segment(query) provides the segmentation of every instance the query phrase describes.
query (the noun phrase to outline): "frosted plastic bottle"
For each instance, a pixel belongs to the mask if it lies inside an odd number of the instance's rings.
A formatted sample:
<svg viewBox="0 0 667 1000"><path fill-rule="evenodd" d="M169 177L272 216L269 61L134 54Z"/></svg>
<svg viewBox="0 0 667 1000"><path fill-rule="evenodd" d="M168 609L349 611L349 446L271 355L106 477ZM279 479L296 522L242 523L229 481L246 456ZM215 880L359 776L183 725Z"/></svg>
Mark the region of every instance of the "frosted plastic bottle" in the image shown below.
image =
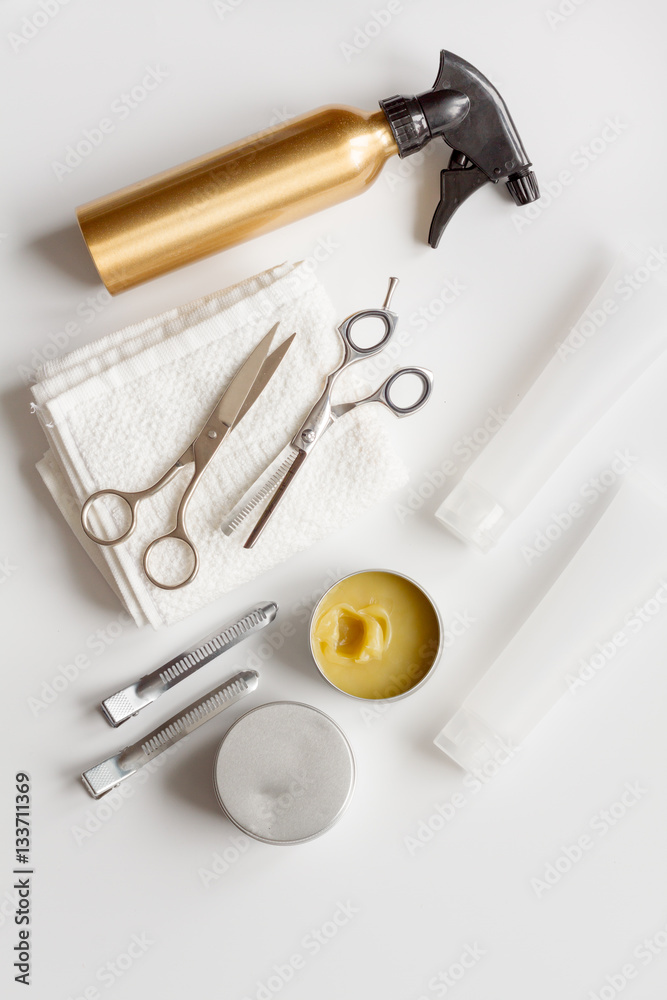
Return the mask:
<svg viewBox="0 0 667 1000"><path fill-rule="evenodd" d="M667 345L667 293L660 269L666 267L663 251L650 249L635 259L621 255L593 299L513 412L450 492L436 512L436 518L453 533L487 552L529 503L580 440L662 352Z"/></svg>
<svg viewBox="0 0 667 1000"><path fill-rule="evenodd" d="M437 736L434 744L469 772L481 769L488 760L506 760L508 750L519 747L562 696L571 695L617 659L652 617L667 615L667 498L662 490L635 473L630 475L563 572ZM637 613L638 607L645 609L645 616Z"/></svg>

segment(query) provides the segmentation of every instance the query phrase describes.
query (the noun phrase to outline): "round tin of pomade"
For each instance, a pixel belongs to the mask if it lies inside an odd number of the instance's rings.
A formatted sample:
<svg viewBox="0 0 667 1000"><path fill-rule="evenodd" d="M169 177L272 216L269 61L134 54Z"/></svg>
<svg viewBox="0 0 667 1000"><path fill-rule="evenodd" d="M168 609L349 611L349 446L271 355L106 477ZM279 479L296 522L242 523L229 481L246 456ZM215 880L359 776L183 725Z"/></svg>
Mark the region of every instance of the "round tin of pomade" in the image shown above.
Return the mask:
<svg viewBox="0 0 667 1000"><path fill-rule="evenodd" d="M355 760L349 742L337 724L322 711L301 703L282 701L259 706L238 719L227 732L219 748L214 767L214 782L218 799L225 814L242 832L264 843L290 845L309 841L330 829L345 811L351 798L355 780Z"/></svg>
<svg viewBox="0 0 667 1000"><path fill-rule="evenodd" d="M419 690L433 674L440 661L444 647L445 632L441 615L438 607L428 592L411 577L393 570L381 569L370 569L357 571L340 578L324 593L313 609L310 619L309 628L310 651L317 670L326 682L343 694L361 701L375 700L385 702L393 702L405 698ZM382 697L375 695L368 697L355 694L336 684L327 674L320 663L315 646L314 630L323 605L339 585L349 580L375 574L393 577L404 581L420 594L432 609L434 628L433 642L435 646L431 661L420 677L413 678L413 682L404 690L397 690ZM409 664L404 665L409 671Z"/></svg>

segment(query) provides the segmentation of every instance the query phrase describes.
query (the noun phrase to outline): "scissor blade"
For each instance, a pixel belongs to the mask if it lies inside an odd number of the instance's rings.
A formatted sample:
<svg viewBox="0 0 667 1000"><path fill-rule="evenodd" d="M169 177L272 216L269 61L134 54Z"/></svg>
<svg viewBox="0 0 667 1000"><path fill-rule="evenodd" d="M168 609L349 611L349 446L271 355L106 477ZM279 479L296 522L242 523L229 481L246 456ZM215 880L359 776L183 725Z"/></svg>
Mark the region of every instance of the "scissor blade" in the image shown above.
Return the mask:
<svg viewBox="0 0 667 1000"><path fill-rule="evenodd" d="M218 405L216 415L220 422L228 428L232 427L267 358L278 324L276 323L255 348L238 371L225 391Z"/></svg>
<svg viewBox="0 0 667 1000"><path fill-rule="evenodd" d="M289 337L266 358L232 426L237 426L266 387L288 351L296 335L296 332Z"/></svg>
<svg viewBox="0 0 667 1000"><path fill-rule="evenodd" d="M265 500L272 494L282 481L293 463L300 453L292 444L288 444L245 492L238 502L226 516L221 526L221 530L225 535L230 536L241 526L249 515Z"/></svg>
<svg viewBox="0 0 667 1000"><path fill-rule="evenodd" d="M291 483L308 457L309 453L300 449L297 455L281 482L245 543L243 548L248 549L253 547L261 535L276 509L281 502Z"/></svg>

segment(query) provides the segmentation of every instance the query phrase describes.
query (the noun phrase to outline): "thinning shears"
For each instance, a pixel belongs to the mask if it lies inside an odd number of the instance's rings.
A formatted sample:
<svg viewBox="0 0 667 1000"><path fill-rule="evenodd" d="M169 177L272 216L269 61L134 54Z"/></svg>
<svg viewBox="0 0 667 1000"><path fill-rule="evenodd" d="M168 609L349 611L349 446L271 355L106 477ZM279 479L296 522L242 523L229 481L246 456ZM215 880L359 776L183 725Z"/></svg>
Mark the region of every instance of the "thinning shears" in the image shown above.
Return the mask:
<svg viewBox="0 0 667 1000"><path fill-rule="evenodd" d="M249 515L268 499L269 501L245 543L244 548L253 547L296 476L319 441L338 418L361 405L374 402L383 403L397 418L413 414L425 404L431 394L433 382L432 372L424 368L408 367L397 369L370 395L357 401L332 405L331 398L334 384L340 374L352 364L375 356L386 348L395 331L398 318L389 308L398 279L392 276L382 308L362 310L351 315L337 328L344 350L341 362L328 376L322 394L291 441L258 478L228 514L220 528L224 534L231 535L241 527ZM366 347L353 337L355 324L368 319L379 320L383 326L380 339ZM421 391L417 399L407 406L400 406L392 396L397 390L397 384L407 377L415 378L421 385Z"/></svg>
<svg viewBox="0 0 667 1000"><path fill-rule="evenodd" d="M175 590L191 582L197 574L199 567L199 553L187 530L186 515L188 505L201 477L228 433L239 423L264 389L282 361L294 338L294 333L269 355L269 350L279 323L276 323L255 348L235 375L218 400L200 432L173 465L152 485L140 491L130 492L114 489L102 489L90 495L81 509L81 526L90 539L103 546L113 546L125 541L134 532L137 522L137 508L142 501L154 495L164 487L184 468L193 466L194 470L180 501L173 530L156 538L148 545L143 554L143 569L150 582L164 590ZM175 583L164 583L153 577L149 567L149 560L156 547L168 539L174 539L183 544L190 550L193 566L185 578ZM90 524L90 516L96 502L104 499L118 498L129 510L130 522L125 530L111 538L100 536ZM98 504L95 512L103 524L109 524L110 513L107 508L105 517Z"/></svg>

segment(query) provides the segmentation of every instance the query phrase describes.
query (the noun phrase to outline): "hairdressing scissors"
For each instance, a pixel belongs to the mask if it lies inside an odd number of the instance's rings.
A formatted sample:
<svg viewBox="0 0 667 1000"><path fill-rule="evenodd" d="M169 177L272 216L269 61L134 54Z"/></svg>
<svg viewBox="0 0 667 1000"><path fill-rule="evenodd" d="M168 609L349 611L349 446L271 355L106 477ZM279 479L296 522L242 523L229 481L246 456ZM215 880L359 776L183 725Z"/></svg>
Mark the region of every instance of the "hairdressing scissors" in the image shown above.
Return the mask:
<svg viewBox="0 0 667 1000"><path fill-rule="evenodd" d="M352 364L376 355L386 348L395 331L398 317L389 307L398 279L392 276L382 308L362 310L351 315L337 328L344 348L341 363L328 375L323 392L291 441L258 478L228 514L221 526L222 532L229 536L240 527L249 515L265 501L270 500L245 543L244 548L253 547L297 474L322 437L338 418L359 406L377 401L385 406L398 418L413 414L425 404L431 394L433 382L432 372L424 368L410 367L397 369L370 395L354 402L332 405L331 398L334 384L339 375ZM421 391L417 399L408 406L400 406L392 396L400 381L411 376L421 382ZM368 346L363 346L354 336L355 324L373 318L382 322L381 338Z"/></svg>
<svg viewBox="0 0 667 1000"><path fill-rule="evenodd" d="M81 521L84 532L100 546L116 545L130 537L137 525L137 508L142 501L154 495L169 483L183 468L194 466L193 474L186 487L177 510L175 527L169 532L156 538L148 545L143 554L143 569L150 582L161 589L174 590L184 586L194 580L199 568L199 553L187 530L186 515L188 505L202 475L228 433L237 425L264 389L282 361L296 334L288 338L269 355L269 349L278 326L277 322L251 353L223 392L198 435L169 469L152 485L140 491L130 492L114 489L99 490L88 497L82 508ZM156 546L168 539L175 539L189 548L193 562L191 572L179 582L170 584L161 582L154 577L149 568L149 559ZM115 537L101 537L90 524L90 515L96 500L116 497L129 509L130 525ZM109 510L105 519L98 505L96 512L98 520L109 523Z"/></svg>

